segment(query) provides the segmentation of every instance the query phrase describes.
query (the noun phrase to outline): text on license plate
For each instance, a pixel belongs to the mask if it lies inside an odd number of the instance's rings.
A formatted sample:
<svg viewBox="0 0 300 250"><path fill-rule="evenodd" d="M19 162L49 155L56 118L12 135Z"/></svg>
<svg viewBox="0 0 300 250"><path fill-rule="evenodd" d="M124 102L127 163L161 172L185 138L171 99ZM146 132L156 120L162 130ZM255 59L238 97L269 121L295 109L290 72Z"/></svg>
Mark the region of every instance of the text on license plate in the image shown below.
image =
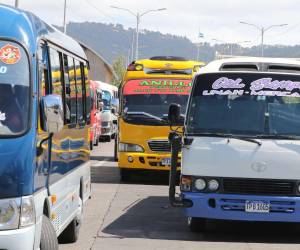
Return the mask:
<svg viewBox="0 0 300 250"><path fill-rule="evenodd" d="M171 164L171 158L162 158L162 162L161 160L162 164L162 165L166 166L170 166Z"/></svg>
<svg viewBox="0 0 300 250"><path fill-rule="evenodd" d="M270 211L270 204L268 202L260 201L246 201L245 206L245 210L246 212L259 213L269 213Z"/></svg>

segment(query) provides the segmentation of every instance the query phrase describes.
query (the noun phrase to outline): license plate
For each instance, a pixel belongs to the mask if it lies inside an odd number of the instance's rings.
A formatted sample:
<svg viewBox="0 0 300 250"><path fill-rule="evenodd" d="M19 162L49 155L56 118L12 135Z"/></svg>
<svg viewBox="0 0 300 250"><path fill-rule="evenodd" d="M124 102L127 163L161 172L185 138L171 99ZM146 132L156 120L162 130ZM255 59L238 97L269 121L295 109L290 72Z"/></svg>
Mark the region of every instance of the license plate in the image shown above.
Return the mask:
<svg viewBox="0 0 300 250"><path fill-rule="evenodd" d="M166 166L170 166L171 164L171 158L163 158L162 161L162 165Z"/></svg>
<svg viewBox="0 0 300 250"><path fill-rule="evenodd" d="M270 211L270 204L268 202L260 201L246 201L245 206L245 210L246 212L255 213L269 213Z"/></svg>

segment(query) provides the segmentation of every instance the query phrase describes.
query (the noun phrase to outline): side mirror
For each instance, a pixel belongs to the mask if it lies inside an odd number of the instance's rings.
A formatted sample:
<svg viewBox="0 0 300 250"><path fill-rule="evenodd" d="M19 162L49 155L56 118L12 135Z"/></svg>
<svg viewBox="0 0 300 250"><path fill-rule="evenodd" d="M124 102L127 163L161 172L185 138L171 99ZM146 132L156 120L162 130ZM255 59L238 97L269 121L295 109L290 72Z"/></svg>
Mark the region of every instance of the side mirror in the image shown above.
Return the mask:
<svg viewBox="0 0 300 250"><path fill-rule="evenodd" d="M116 107L112 107L111 109L111 113L114 114L116 114Z"/></svg>
<svg viewBox="0 0 300 250"><path fill-rule="evenodd" d="M172 125L176 125L180 123L181 107L179 104L171 104L169 107L168 119L171 126Z"/></svg>
<svg viewBox="0 0 300 250"><path fill-rule="evenodd" d="M43 120L43 130L51 134L56 133L62 130L64 125L64 117L62 100L61 96L53 94L49 95L48 95L41 98L41 108Z"/></svg>

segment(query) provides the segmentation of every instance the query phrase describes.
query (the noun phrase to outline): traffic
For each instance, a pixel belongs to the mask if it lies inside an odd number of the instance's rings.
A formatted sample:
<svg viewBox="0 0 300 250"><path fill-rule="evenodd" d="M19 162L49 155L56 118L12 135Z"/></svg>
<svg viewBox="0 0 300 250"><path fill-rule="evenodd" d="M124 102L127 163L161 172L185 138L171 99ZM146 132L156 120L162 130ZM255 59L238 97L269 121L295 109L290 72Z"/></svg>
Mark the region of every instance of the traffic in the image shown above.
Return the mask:
<svg viewBox="0 0 300 250"><path fill-rule="evenodd" d="M0 218L0 249L13 250L58 250L61 244L74 244L83 232L79 229L85 224L85 212L92 199L101 199L92 190L92 165L101 158L99 153L106 144L112 145L111 154L119 177L118 185L125 183L136 184L133 180L138 175L145 177L168 174L168 191L160 194L173 210L181 210L191 234L195 232L205 233L210 220L258 222L300 223L300 172L298 166L300 159L300 61L292 59L258 57L239 57L206 62L175 56L155 56L130 62L127 66L119 86L92 77L93 60L89 60L86 48L78 41L63 33L30 12L0 4Z"/></svg>

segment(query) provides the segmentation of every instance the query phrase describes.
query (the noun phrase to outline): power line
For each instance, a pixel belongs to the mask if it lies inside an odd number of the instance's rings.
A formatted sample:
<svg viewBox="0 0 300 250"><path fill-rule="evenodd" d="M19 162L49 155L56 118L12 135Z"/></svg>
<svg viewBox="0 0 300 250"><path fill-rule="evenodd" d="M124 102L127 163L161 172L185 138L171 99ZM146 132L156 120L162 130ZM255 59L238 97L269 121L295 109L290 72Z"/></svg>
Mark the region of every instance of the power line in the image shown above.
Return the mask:
<svg viewBox="0 0 300 250"><path fill-rule="evenodd" d="M114 23L115 21L115 19L114 18L103 11L101 10L96 6L88 0L86 0L84 1L88 4L104 16L110 18Z"/></svg>

